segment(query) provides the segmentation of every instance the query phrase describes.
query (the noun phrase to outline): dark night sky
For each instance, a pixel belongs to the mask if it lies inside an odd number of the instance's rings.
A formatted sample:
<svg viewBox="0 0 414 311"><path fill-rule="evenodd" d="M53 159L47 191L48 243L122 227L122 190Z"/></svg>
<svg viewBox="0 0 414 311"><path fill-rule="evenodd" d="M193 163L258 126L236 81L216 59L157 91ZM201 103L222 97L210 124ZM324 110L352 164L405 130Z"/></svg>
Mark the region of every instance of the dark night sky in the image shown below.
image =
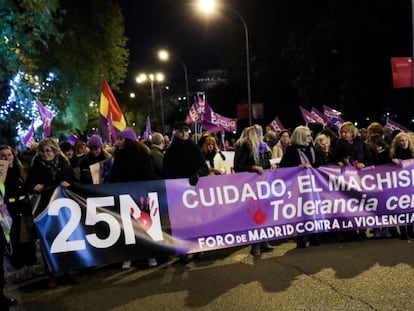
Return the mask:
<svg viewBox="0 0 414 311"><path fill-rule="evenodd" d="M180 64L172 60L167 69L157 60L156 51L160 48L166 48L186 64L190 76L208 69L217 69L220 65L220 53L225 53L230 44L240 45L240 50L244 49L244 34L241 22L231 13L227 12L220 18L211 19L207 23L190 5L195 1L159 0L144 1L118 0L124 11L126 26L126 35L129 39L130 63L126 80L123 89L136 88L134 78L140 71L163 70L172 79L183 80L183 72ZM323 17L321 8L331 2L327 0L306 1L302 0L222 0L237 11L246 19L249 29L251 57L260 57L263 49L270 47L285 47L288 43L288 33L292 30L302 29L306 31L315 25L315 21ZM388 0L381 0L385 7L389 7L389 15L376 16L377 12L368 13L366 19L361 21L361 29L372 28L381 32L381 26L394 27L383 32L390 36L386 38L359 38L362 42L361 46L352 47L355 51L355 67L361 67L368 63L372 55L379 59L378 54L383 54L380 71L365 72L361 68L361 73L367 75L367 97L376 88L383 88L391 83L390 69L388 64L389 56L408 56L412 53L411 32L411 9L409 0L392 1ZM270 107L266 116L268 122L277 114L283 119L291 116L293 109L296 118L299 114L299 109L294 108L302 104L295 95L287 98L286 92L277 104L269 103ZM277 85L288 83L285 72L278 72L279 67L269 68L269 74L278 76L272 85L268 87L278 92ZM370 74L378 75L378 72L383 73L382 85L369 85ZM361 113L369 113L373 105L380 109L386 109L378 103L368 103L359 106ZM345 4L358 8L360 1L370 2L373 6L380 0L344 0ZM258 95L257 88L252 82L252 95ZM393 102L401 101L408 106L406 98L401 97ZM413 108L401 109L412 115ZM266 44L256 45L259 39ZM358 112L354 112L353 118L358 117ZM272 101L265 97L263 102ZM281 94L286 91L282 85ZM391 89L388 96L394 96ZM338 42L346 41L338 37ZM276 59L281 55L274 55ZM390 42L377 42L382 40ZM356 34L344 34L351 36ZM320 108L316 102L316 108Z"/></svg>
<svg viewBox="0 0 414 311"><path fill-rule="evenodd" d="M194 11L188 3L192 2L162 0L138 1L122 0L120 2L124 10L126 26L126 34L129 39L130 59L129 74L132 79L140 71L160 69L164 66L157 61L156 51L162 48L169 49L171 53L183 61L191 72L197 72L217 66L217 60L216 53L220 52L218 45L220 42L220 34L212 29L212 31L204 31L202 19L194 15ZM177 64L178 69L180 70L180 64Z"/></svg>

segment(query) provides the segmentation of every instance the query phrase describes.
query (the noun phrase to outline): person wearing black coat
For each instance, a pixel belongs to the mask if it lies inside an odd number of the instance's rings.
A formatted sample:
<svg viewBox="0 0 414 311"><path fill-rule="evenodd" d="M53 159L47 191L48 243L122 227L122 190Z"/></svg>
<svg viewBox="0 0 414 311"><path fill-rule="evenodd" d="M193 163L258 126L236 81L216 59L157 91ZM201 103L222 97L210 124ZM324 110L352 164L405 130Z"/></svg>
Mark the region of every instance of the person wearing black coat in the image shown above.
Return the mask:
<svg viewBox="0 0 414 311"><path fill-rule="evenodd" d="M234 169L235 172L253 172L261 174L266 170L276 168L271 164L270 160L272 156L272 152L270 148L263 140L263 131L260 125L255 124L255 125L245 128L240 137L235 144ZM254 256L259 255L263 252L268 252L273 250L273 248L268 242L252 243L250 253Z"/></svg>
<svg viewBox="0 0 414 311"><path fill-rule="evenodd" d="M80 182L83 184L93 184L93 178L91 172L90 166L97 163L113 158L110 153L103 149L103 143L102 138L96 134L91 136L88 142L88 146L89 150L82 158L79 165L80 171ZM104 179L105 180L99 180L100 183L104 183L108 181ZM109 171L111 167L112 163L109 163L108 168ZM109 175L109 172L105 172ZM102 177L107 177L106 175Z"/></svg>
<svg viewBox="0 0 414 311"><path fill-rule="evenodd" d="M190 139L190 127L184 122L179 122L174 125L174 136L170 145L166 150L163 160L162 170L165 178L188 178L191 186L196 186L200 176L206 176L210 173L201 150L199 146ZM187 263L191 259L189 255L182 255L180 258L181 263ZM203 253L195 254L195 257L199 257Z"/></svg>
<svg viewBox="0 0 414 311"><path fill-rule="evenodd" d="M406 160L414 158L414 146L413 142L410 138L409 134L403 132L399 132L394 138L391 143L390 152L390 156L392 163L397 164L395 165L400 165L401 160ZM403 225L399 226L400 239L405 240L409 240L414 239L414 229L413 224Z"/></svg>
<svg viewBox="0 0 414 311"><path fill-rule="evenodd" d="M150 158L148 147L137 141L137 138L132 128L128 127L121 132L117 134L117 145L114 154L114 159L109 180L110 183L152 180L156 178L151 157Z"/></svg>
<svg viewBox="0 0 414 311"><path fill-rule="evenodd" d="M16 274L17 279L21 278L27 268L31 268L37 261L36 254L36 243L37 236L34 225L31 206L25 180L27 175L23 166L10 146L0 146L0 159L5 160L9 162L5 183L5 202L9 213L12 218L12 224L10 236L11 240L12 250L10 257L10 262L13 267L17 269Z"/></svg>
<svg viewBox="0 0 414 311"><path fill-rule="evenodd" d="M170 145L165 152L163 162L163 170L165 178L189 178L190 185L196 185L200 176L206 176L210 173L200 148L189 138L190 134L190 130L187 124L183 122L180 122L175 125L174 137Z"/></svg>
<svg viewBox="0 0 414 311"><path fill-rule="evenodd" d="M353 166L358 169L360 169L370 165L371 157L370 159L371 153L367 144L363 141L359 135L358 130L353 124L352 122L347 121L342 123L339 129L340 138L338 139L335 147L334 156L339 166Z"/></svg>
<svg viewBox="0 0 414 311"><path fill-rule="evenodd" d="M311 132L309 128L305 126L298 126L293 130L291 137L291 145L287 147L286 151L283 156L279 164L279 167L293 167L298 166L306 168L314 167L318 167L319 165L316 160L316 153L312 141L312 137ZM320 245L318 234L310 234L308 237L298 236L296 240L297 248L307 248L307 237L309 240L309 245L314 246L318 246Z"/></svg>
<svg viewBox="0 0 414 311"><path fill-rule="evenodd" d="M138 141L135 133L133 129L127 126L125 129L117 134L116 148L114 154L114 158L109 180L110 183L121 182L127 182L151 180L157 179L156 177L151 157L149 153L149 148L144 144ZM123 262L122 268L127 269L131 268L131 261L129 260ZM149 266L156 266L157 262L155 258L149 258Z"/></svg>
<svg viewBox="0 0 414 311"><path fill-rule="evenodd" d="M49 137L42 139L39 143L38 152L33 159L28 173L27 182L27 188L30 193L41 195L38 204L34 207L33 214L34 218L47 208L52 195L57 187L69 188L76 181L75 174L70 164L68 159L61 150L55 138ZM50 288L55 288L57 285L57 275L50 273L47 285ZM68 276L74 283L74 275L72 274Z"/></svg>
<svg viewBox="0 0 414 311"><path fill-rule="evenodd" d="M69 161L60 148L57 142L54 138L48 137L39 142L38 152L33 159L28 173L27 182L27 188L30 193L36 193L41 195L39 207L34 213L35 218L44 208L46 208L55 189L59 186L66 188L70 186L71 183L76 182L74 172L70 165Z"/></svg>

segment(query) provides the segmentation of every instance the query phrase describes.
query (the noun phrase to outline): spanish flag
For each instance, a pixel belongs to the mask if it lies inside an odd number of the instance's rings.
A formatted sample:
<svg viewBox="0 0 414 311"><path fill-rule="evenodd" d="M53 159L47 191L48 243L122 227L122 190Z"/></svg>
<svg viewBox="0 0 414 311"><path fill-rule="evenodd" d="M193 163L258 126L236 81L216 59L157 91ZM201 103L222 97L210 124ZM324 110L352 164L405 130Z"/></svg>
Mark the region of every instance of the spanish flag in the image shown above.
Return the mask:
<svg viewBox="0 0 414 311"><path fill-rule="evenodd" d="M116 100L108 83L104 79L103 83L102 90L100 98L100 129L101 135L109 140L113 143L116 141L116 131L120 131L124 130L126 126L126 122L123 114Z"/></svg>

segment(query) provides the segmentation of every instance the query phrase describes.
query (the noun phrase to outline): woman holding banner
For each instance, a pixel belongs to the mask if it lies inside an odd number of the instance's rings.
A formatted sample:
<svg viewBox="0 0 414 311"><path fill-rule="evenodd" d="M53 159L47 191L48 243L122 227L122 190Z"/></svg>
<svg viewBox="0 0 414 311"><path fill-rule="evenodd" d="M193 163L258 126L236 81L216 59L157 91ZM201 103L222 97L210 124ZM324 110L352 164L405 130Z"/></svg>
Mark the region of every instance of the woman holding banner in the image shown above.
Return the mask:
<svg viewBox="0 0 414 311"><path fill-rule="evenodd" d="M293 130L291 137L291 145L287 147L286 151L283 155L278 167L293 167L298 166L306 168L315 167L319 166L316 160L316 152L313 145L313 139L311 134L311 130L306 126L298 126ZM298 236L296 240L297 248L305 248L309 245L314 246L320 246L319 238L317 234L310 234L307 242L304 236Z"/></svg>
<svg viewBox="0 0 414 311"><path fill-rule="evenodd" d="M117 134L116 148L114 154L114 160L110 175L109 182L127 182L151 180L156 179L153 163L149 153L149 148L143 143L139 142L133 129L127 126L125 129ZM122 268L127 269L131 268L132 261L128 260L123 262ZM149 266L156 266L157 262L156 258L149 258L148 262Z"/></svg>
<svg viewBox="0 0 414 311"><path fill-rule="evenodd" d="M27 181L28 192L40 195L38 202L34 208L33 213L35 218L48 206L50 199L57 187L68 188L75 180L74 172L70 165L69 161L60 148L55 138L50 137L42 139L39 143L38 152L33 159L33 160L29 170ZM53 274L50 274L47 286L54 289L57 285L57 276ZM69 274L68 276L70 282L75 282L75 274Z"/></svg>
<svg viewBox="0 0 414 311"><path fill-rule="evenodd" d="M414 159L414 146L408 134L404 132L400 132L400 133L396 135L391 144L390 151L390 156L393 163L400 166L401 160ZM409 240L414 238L414 233L413 224L408 224L406 225L399 226L400 235L400 239L405 240Z"/></svg>
<svg viewBox="0 0 414 311"><path fill-rule="evenodd" d="M260 125L255 124L255 125L245 128L240 137L235 144L234 171L237 172L253 172L261 174L267 169L274 169L276 165L272 165L270 161L272 153L271 149L267 145L263 140L263 131ZM251 255L259 255L263 252L268 252L273 250L273 248L268 242L260 242L262 243L251 244Z"/></svg>

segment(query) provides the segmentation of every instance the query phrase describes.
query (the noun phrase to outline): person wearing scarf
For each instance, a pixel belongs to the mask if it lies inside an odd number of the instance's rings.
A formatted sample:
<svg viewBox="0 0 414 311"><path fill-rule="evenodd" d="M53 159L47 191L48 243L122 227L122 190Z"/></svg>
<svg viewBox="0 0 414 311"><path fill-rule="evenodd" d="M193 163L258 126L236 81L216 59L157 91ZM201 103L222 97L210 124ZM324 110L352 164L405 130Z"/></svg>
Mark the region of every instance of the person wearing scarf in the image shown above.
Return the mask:
<svg viewBox="0 0 414 311"><path fill-rule="evenodd" d="M312 142L313 140L312 135L310 129L306 126L298 126L293 130L291 137L291 145L287 147L286 151L283 156L279 164L279 167L292 167L299 166L304 168L317 167L316 155L314 147ZM298 236L296 239L297 248L306 248L308 244L312 246L319 246L319 239L317 234L309 234L309 241L303 236Z"/></svg>
<svg viewBox="0 0 414 311"><path fill-rule="evenodd" d="M27 182L27 188L30 193L40 195L39 203L36 206L32 212L35 219L48 205L51 197L55 189L59 186L65 188L67 188L76 181L74 172L70 165L69 161L60 148L55 138L50 137L40 140L38 148L38 152L34 157L28 173ZM57 286L57 276L50 273L47 286L52 289ZM68 280L75 283L74 274L70 274Z"/></svg>

